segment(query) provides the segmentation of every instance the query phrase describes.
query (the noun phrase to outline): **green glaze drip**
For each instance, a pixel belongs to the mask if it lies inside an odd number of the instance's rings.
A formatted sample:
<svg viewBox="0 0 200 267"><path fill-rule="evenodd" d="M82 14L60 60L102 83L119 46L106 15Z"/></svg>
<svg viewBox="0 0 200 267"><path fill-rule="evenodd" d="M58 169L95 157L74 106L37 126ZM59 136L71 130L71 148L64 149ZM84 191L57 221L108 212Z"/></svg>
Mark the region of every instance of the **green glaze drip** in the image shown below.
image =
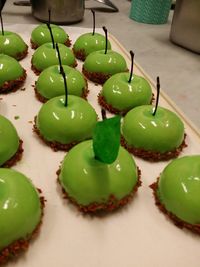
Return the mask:
<svg viewBox="0 0 200 267"><path fill-rule="evenodd" d="M127 113L122 124L122 133L128 145L137 148L141 148L145 150L164 153L165 152L173 150L178 147L179 147L183 140L184 136L184 126L182 122L176 114L162 107L158 107L157 111L154 117L152 114L153 106L149 105L143 105L145 106L140 106L133 109Z"/></svg>
<svg viewBox="0 0 200 267"><path fill-rule="evenodd" d="M102 95L105 99L105 101L113 107L121 111L128 110L129 110L137 106L148 104L150 104L152 97L152 92L150 84L142 77L135 75L132 78L130 84L128 81L130 73L119 73L114 75L104 83L102 91Z"/></svg>
<svg viewBox="0 0 200 267"><path fill-rule="evenodd" d="M50 33L46 24L43 24L38 26L32 31L31 38L32 41L39 46L40 46L45 43L51 42L51 38ZM54 38L55 43L60 43L64 44L69 38L69 37L62 28L56 25L52 24L50 24Z"/></svg>
<svg viewBox="0 0 200 267"><path fill-rule="evenodd" d="M56 49L53 49L53 47L52 43L46 43L37 48L33 55L32 59L32 63L33 65L36 69L41 71L45 69L50 66L57 65L59 64L58 55ZM62 61L62 65L66 65L73 66L75 63L75 58L72 52L69 48L62 44L58 44L59 49Z"/></svg>
<svg viewBox="0 0 200 267"><path fill-rule="evenodd" d="M17 34L13 32L8 31L4 31L4 35L3 36L1 31L0 34L0 54L5 54L12 57L16 58L19 53L23 53L27 48L27 46L21 37Z"/></svg>
<svg viewBox="0 0 200 267"><path fill-rule="evenodd" d="M106 164L99 161L95 160L92 145L92 141L88 140L79 144L70 150L68 154L66 155L62 164L61 171L59 179L63 187L70 197L74 198L78 204L84 205L88 205L95 202L98 203L103 203L107 201L110 195L114 195L118 200L130 194L137 182L137 168L133 159L130 155L124 148L120 147L118 156L115 162L111 164Z"/></svg>
<svg viewBox="0 0 200 267"><path fill-rule="evenodd" d="M127 65L125 59L118 53L114 51L110 50L109 49L105 55L105 50L100 50L102 51L97 51L90 54L86 59L84 63L84 67L86 71L93 72L105 73L113 75L113 74L126 71L127 69Z"/></svg>
<svg viewBox="0 0 200 267"><path fill-rule="evenodd" d="M60 73L60 68L57 64L57 66L52 66L44 70L40 75L36 84L37 91L43 96L48 99L52 98L57 96L64 95L65 91L64 88L64 84L62 76ZM66 75L68 90L68 94L79 96L82 96L83 92L83 91L86 87L86 82L83 76L79 71L72 68L68 66L63 66L64 71Z"/></svg>
<svg viewBox="0 0 200 267"><path fill-rule="evenodd" d="M164 170L161 175L159 182L157 194L161 202L165 207L169 211L175 215L180 219L188 223L195 224L200 224L200 155L195 155L191 156L187 156L173 160Z"/></svg>
<svg viewBox="0 0 200 267"><path fill-rule="evenodd" d="M0 227L0 251L5 247L15 241L19 239L27 238L28 235L32 233L40 221L41 215L41 208L39 196L36 190L28 178L27 178L22 174L16 171L9 169L4 168L0 168Z"/></svg>
<svg viewBox="0 0 200 267"><path fill-rule="evenodd" d="M2 165L13 156L14 156L18 149L19 145L19 138L15 128L11 122L9 120L4 117L0 115L0 166Z"/></svg>
<svg viewBox="0 0 200 267"><path fill-rule="evenodd" d="M22 76L23 74L23 69L17 60L9 56L2 54L0 54L0 62L1 66L0 71L0 87L3 86L3 85L5 82L14 80Z"/></svg>
<svg viewBox="0 0 200 267"><path fill-rule="evenodd" d="M75 41L73 48L75 52L82 51L84 51L86 56L93 52L105 49L105 36L102 36L104 35L98 33L94 33L94 35L91 33L86 33L82 35ZM108 39L108 49L111 49L111 45Z"/></svg>
<svg viewBox="0 0 200 267"><path fill-rule="evenodd" d="M67 144L73 142L78 142L92 137L92 133L97 121L97 116L95 111L91 105L85 100L79 97L70 95L68 97L68 106L66 107L64 106L65 100L65 96L61 96L51 99L42 106L37 117L37 127L44 138L49 141L56 141L63 144Z"/></svg>

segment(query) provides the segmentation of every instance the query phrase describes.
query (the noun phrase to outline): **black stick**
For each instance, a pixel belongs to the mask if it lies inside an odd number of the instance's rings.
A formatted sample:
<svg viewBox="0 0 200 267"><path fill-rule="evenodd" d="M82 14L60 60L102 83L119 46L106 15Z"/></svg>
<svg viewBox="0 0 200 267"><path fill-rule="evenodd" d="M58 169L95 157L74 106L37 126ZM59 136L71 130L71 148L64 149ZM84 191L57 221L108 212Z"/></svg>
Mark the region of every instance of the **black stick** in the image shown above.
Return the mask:
<svg viewBox="0 0 200 267"><path fill-rule="evenodd" d="M157 109L159 100L160 90L160 80L158 76L157 79L157 87L156 85L157 89L156 104L153 114L153 116L155 116Z"/></svg>
<svg viewBox="0 0 200 267"><path fill-rule="evenodd" d="M107 54L108 41L107 30L105 26L103 26L103 29L105 33L106 42L105 49L105 54Z"/></svg>
<svg viewBox="0 0 200 267"><path fill-rule="evenodd" d="M96 34L95 33L95 12L92 8L91 11L93 15L93 31L92 35Z"/></svg>
<svg viewBox="0 0 200 267"><path fill-rule="evenodd" d="M55 44L53 36L52 30L49 23L46 23L47 26L50 32L51 37L53 46L53 49L55 49Z"/></svg>
<svg viewBox="0 0 200 267"><path fill-rule="evenodd" d="M51 10L52 9L48 8L48 22L49 26L51 22Z"/></svg>
<svg viewBox="0 0 200 267"><path fill-rule="evenodd" d="M61 75L63 76L65 91L65 102L64 106L67 107L68 103L68 95L67 84L66 77L63 67L61 70Z"/></svg>
<svg viewBox="0 0 200 267"><path fill-rule="evenodd" d="M4 35L3 21L1 11L0 14L0 19L1 23L2 35Z"/></svg>
<svg viewBox="0 0 200 267"><path fill-rule="evenodd" d="M59 48L57 42L56 44L56 48L58 55L59 64L60 68L60 74L62 74L63 67L62 66L61 58Z"/></svg>
<svg viewBox="0 0 200 267"><path fill-rule="evenodd" d="M132 50L130 51L131 59L131 65L130 76L128 82L129 83L131 83L132 78L133 74L134 58L134 54Z"/></svg>
<svg viewBox="0 0 200 267"><path fill-rule="evenodd" d="M105 120L107 118L106 115L106 110L102 108L101 111L102 120Z"/></svg>

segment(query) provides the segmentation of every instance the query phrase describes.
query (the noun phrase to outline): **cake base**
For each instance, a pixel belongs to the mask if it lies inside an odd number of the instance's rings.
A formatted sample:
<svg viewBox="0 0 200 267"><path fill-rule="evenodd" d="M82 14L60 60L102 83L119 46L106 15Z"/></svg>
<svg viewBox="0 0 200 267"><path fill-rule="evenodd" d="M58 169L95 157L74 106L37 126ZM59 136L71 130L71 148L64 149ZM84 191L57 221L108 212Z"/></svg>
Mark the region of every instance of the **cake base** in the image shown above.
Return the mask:
<svg viewBox="0 0 200 267"><path fill-rule="evenodd" d="M28 52L28 47L26 44L26 47L24 51L16 54L15 58L19 61L20 60L21 60L27 56Z"/></svg>
<svg viewBox="0 0 200 267"><path fill-rule="evenodd" d="M50 147L51 147L52 150L56 152L61 150L64 151L68 152L71 148L78 144L80 142L72 142L68 144L62 144L58 142L54 141L55 142L49 141L48 141L41 135L39 130L36 125L36 118L35 116L34 121L33 130L39 137L42 141Z"/></svg>
<svg viewBox="0 0 200 267"><path fill-rule="evenodd" d="M121 145L130 153L134 155L144 159L152 162L163 161L178 157L178 156L185 147L187 147L187 145L185 141L186 137L186 134L184 134L184 138L180 146L177 148L175 150L163 153L151 151L147 151L143 149L132 147L129 146L123 136L121 136Z"/></svg>
<svg viewBox="0 0 200 267"><path fill-rule="evenodd" d="M120 110L116 108L115 108L110 104L107 103L104 97L100 92L98 95L98 101L99 105L103 107L103 108L107 110L111 113L114 114L118 114L122 116L125 116L127 113L128 111L129 113L130 109L126 110ZM152 93L152 98L150 103L151 105L154 99L154 95Z"/></svg>
<svg viewBox="0 0 200 267"><path fill-rule="evenodd" d="M36 49L40 46L39 45L33 42L31 38L30 40L31 47L32 49ZM70 47L72 42L71 41L70 39L67 39L64 43L65 46Z"/></svg>
<svg viewBox="0 0 200 267"><path fill-rule="evenodd" d="M23 151L24 151L23 148L23 141L21 140L19 140L19 146L17 151L13 157L4 163L1 167L7 167L7 168L15 165L22 157Z"/></svg>
<svg viewBox="0 0 200 267"><path fill-rule="evenodd" d="M34 73L38 76L43 70L38 70L32 63L31 61L31 68ZM78 65L76 60L73 65L67 65L69 66L73 68L74 68Z"/></svg>
<svg viewBox="0 0 200 267"><path fill-rule="evenodd" d="M25 70L24 68L23 72L22 76L21 76L15 80L7 81L3 84L4 85L0 87L0 94L6 94L17 91L21 86L22 88L22 84L23 85L27 75Z"/></svg>
<svg viewBox="0 0 200 267"><path fill-rule="evenodd" d="M150 187L153 191L154 198L155 200L155 204L159 209L162 212L169 218L171 219L174 224L178 227L182 229L183 228L189 229L191 231L197 234L200 234L200 224L191 224L183 221L177 217L177 216L166 210L165 206L162 204L161 203L156 193L158 188L158 185L159 177L156 182L150 185Z"/></svg>
<svg viewBox="0 0 200 267"><path fill-rule="evenodd" d="M141 180L141 172L139 168L137 166L138 176L138 180L136 184L132 190L129 195L126 196L119 200L113 195L110 195L108 201L105 203L95 203L95 202L85 206L78 203L77 202L74 198L70 197L67 193L62 187L60 183L59 178L57 180L62 189L63 197L65 199L66 199L77 207L79 211L83 212L84 213L98 214L98 212L103 212L101 211L109 212L113 211L122 207L128 204L133 198L133 197L142 183ZM59 169L57 172L57 176L59 176L61 170Z"/></svg>
<svg viewBox="0 0 200 267"><path fill-rule="evenodd" d="M26 238L17 240L12 243L8 246L4 248L4 249L0 251L0 265L3 264L9 260L10 260L18 256L22 253L26 251L28 249L30 241L34 239L38 234L41 226L44 213L45 201L46 201L44 197L42 196L40 196L41 210L42 210L41 217L40 221L32 233L28 236ZM40 195L43 192L39 189L37 189Z"/></svg>
<svg viewBox="0 0 200 267"><path fill-rule="evenodd" d="M39 93L36 87L36 84L34 87L35 95L38 100L43 103L46 103L49 99L46 98ZM79 97L81 97L86 100L87 100L87 97L89 93L87 80L86 82L86 86L83 91L81 96Z"/></svg>
<svg viewBox="0 0 200 267"><path fill-rule="evenodd" d="M81 49L77 51L74 50L74 48L72 49L74 54L76 58L82 61L85 61L86 57L86 54L84 49Z"/></svg>
<svg viewBox="0 0 200 267"><path fill-rule="evenodd" d="M90 72L86 70L85 69L83 65L82 72L85 76L86 78L95 83L100 84L104 84L106 80L110 78L113 75L109 74L96 72Z"/></svg>

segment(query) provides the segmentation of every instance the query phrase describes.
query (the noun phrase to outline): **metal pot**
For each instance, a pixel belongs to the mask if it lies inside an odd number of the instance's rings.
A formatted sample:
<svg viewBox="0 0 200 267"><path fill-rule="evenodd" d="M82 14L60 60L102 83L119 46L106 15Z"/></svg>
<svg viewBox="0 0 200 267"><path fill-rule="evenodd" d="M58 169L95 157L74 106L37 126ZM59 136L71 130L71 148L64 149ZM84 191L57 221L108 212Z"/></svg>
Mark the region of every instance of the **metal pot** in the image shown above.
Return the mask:
<svg viewBox="0 0 200 267"><path fill-rule="evenodd" d="M177 44L193 51L199 54L200 54L200 14L200 0L176 0L176 5L173 18L171 29L170 37L171 41Z"/></svg>
<svg viewBox="0 0 200 267"><path fill-rule="evenodd" d="M31 0L32 9L32 13L34 17L43 22L48 21L48 11L50 8L51 12L51 22L57 24L70 24L75 23L82 20L84 15L84 0Z"/></svg>

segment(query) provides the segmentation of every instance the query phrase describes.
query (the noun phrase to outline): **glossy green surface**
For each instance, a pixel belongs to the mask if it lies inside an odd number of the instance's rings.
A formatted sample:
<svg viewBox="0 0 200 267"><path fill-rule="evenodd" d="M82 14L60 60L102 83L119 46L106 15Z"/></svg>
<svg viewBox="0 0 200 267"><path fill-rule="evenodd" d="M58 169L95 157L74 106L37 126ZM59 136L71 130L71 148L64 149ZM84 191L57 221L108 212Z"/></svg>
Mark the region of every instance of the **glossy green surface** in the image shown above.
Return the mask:
<svg viewBox="0 0 200 267"><path fill-rule="evenodd" d="M17 152L19 145L19 138L17 132L15 128L9 120L4 117L0 115L0 166L2 165L13 156Z"/></svg>
<svg viewBox="0 0 200 267"><path fill-rule="evenodd" d="M113 74L126 71L127 69L127 65L125 59L118 53L114 51L110 50L107 51L107 53L106 55L104 50L99 51L93 52L86 58L86 59L84 63L84 69L90 72L97 72L109 74L113 75Z"/></svg>
<svg viewBox="0 0 200 267"><path fill-rule="evenodd" d="M49 141L56 141L63 144L67 144L73 142L85 140L90 138L97 121L97 116L95 111L91 105L85 100L79 97L70 95L68 97L68 105L66 108L64 105L65 100L65 96L61 96L53 98L47 101L41 108L38 114L37 119L37 127L44 138Z"/></svg>
<svg viewBox="0 0 200 267"><path fill-rule="evenodd" d="M0 168L0 232L0 250L17 240L22 238L22 239L27 237L27 235L31 234L38 224L40 220L41 214L41 209L40 200L38 194L36 190L29 179L22 174L14 170L4 168Z"/></svg>
<svg viewBox="0 0 200 267"><path fill-rule="evenodd" d="M178 147L182 143L184 136L184 126L182 122L176 114L162 107L158 107L157 111L155 116L152 115L154 107L150 105L143 105L135 108L128 112L123 121L122 126L122 133L128 145L146 150L163 153L174 149Z"/></svg>
<svg viewBox="0 0 200 267"><path fill-rule="evenodd" d="M86 56L95 51L97 51L105 49L105 36L101 35L103 34L95 33L94 35L91 33L86 33L78 37L78 38L75 42L73 48L75 52L82 50L84 50ZM108 39L108 49L111 49L111 45Z"/></svg>
<svg viewBox="0 0 200 267"><path fill-rule="evenodd" d="M23 69L17 60L9 56L2 54L0 54L0 86L4 86L3 85L5 82L14 80L18 78L23 75Z"/></svg>
<svg viewBox="0 0 200 267"><path fill-rule="evenodd" d="M180 158L176 159L169 163L162 173L159 180L158 189L157 194L161 202L165 207L169 211L174 214L179 218L184 221L193 224L200 224L200 155L196 155L192 156L187 156Z"/></svg>
<svg viewBox="0 0 200 267"><path fill-rule="evenodd" d="M50 66L59 64L58 55L56 49L53 49L53 47L52 43L46 43L37 48L32 57L32 63L33 65L36 69L41 71L45 69ZM65 65L73 66L75 62L75 58L72 52L69 48L62 44L58 44L59 49L61 58L62 64Z"/></svg>
<svg viewBox="0 0 200 267"><path fill-rule="evenodd" d="M51 42L51 37L50 32L46 24L41 24L34 29L31 34L31 40L36 44L39 46L40 46L45 43ZM65 43L69 38L69 37L66 33L60 26L52 24L50 24L55 42L58 43Z"/></svg>
<svg viewBox="0 0 200 267"><path fill-rule="evenodd" d="M12 57L17 57L17 54L24 52L26 50L27 46L21 37L17 34L13 32L8 31L4 31L4 35L3 36L1 31L0 34L0 53L8 55Z"/></svg>
<svg viewBox="0 0 200 267"><path fill-rule="evenodd" d="M106 102L111 105L115 108L119 110L129 110L137 106L141 105L150 104L152 98L152 94L151 87L147 81L142 77L135 75L133 77L130 83L128 82L130 75L129 73L117 73L108 79L104 84L102 90L102 94L104 97Z"/></svg>
<svg viewBox="0 0 200 267"><path fill-rule="evenodd" d="M63 77L60 73L60 68L58 65L54 65L44 70L40 75L36 84L37 91L43 96L48 99L65 94L64 83ZM66 75L68 94L70 94L78 96L82 96L84 88L86 88L86 83L84 78L82 74L77 70L68 66L63 65L64 71Z"/></svg>
<svg viewBox="0 0 200 267"><path fill-rule="evenodd" d="M111 164L102 163L94 158L94 155L92 147L92 141L88 140L77 145L68 152L63 161L59 178L60 182L67 193L77 201L77 203L84 205L88 205L95 202L99 203L103 203L107 201L110 195L114 195L117 199L121 199L130 193L137 182L137 170L136 165L133 159L130 155L124 148L120 147L118 158Z"/></svg>

